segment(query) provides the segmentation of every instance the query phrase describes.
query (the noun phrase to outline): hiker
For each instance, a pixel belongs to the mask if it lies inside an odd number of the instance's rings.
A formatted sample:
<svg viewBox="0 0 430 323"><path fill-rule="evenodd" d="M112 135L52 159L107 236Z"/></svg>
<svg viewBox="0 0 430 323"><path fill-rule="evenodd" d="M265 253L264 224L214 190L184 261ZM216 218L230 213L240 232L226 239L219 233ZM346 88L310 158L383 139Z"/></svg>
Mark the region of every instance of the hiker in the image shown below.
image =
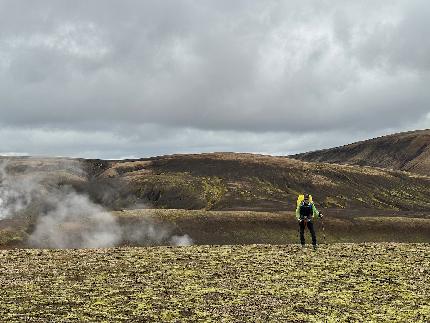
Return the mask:
<svg viewBox="0 0 430 323"><path fill-rule="evenodd" d="M312 236L312 245L315 250L317 246L317 241L312 219L317 217L321 218L323 217L322 213L318 211L312 201L312 197L308 194L300 195L297 204L296 217L299 222L300 234L300 241L303 248L305 245L305 240L304 231L307 226Z"/></svg>

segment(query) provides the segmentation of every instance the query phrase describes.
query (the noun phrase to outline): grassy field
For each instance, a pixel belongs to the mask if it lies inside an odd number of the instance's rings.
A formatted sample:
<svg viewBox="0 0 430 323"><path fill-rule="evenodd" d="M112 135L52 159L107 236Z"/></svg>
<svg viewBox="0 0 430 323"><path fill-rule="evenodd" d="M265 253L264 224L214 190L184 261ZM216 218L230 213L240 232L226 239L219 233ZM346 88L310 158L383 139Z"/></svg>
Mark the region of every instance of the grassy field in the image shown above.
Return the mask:
<svg viewBox="0 0 430 323"><path fill-rule="evenodd" d="M280 322L336 322L370 321L379 322L428 322L430 318L430 244L336 244L324 246L314 253L311 249L302 250L296 245L271 245L163 247L64 250L18 249L0 251L0 316L3 321L125 321L228 322L233 321Z"/></svg>

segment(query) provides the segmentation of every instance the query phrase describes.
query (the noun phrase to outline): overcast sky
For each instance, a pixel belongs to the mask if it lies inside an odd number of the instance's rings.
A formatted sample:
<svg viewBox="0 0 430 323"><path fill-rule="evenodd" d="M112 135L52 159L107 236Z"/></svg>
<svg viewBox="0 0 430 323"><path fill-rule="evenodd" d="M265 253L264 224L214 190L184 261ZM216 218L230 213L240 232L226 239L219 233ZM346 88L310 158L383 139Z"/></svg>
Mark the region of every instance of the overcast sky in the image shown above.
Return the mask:
<svg viewBox="0 0 430 323"><path fill-rule="evenodd" d="M252 152L281 155L330 147L394 132L430 128L430 41L430 3L426 1L349 1L193 0L120 0L32 1L0 0L0 154L19 154L108 158L142 157L176 153L223 151Z"/></svg>

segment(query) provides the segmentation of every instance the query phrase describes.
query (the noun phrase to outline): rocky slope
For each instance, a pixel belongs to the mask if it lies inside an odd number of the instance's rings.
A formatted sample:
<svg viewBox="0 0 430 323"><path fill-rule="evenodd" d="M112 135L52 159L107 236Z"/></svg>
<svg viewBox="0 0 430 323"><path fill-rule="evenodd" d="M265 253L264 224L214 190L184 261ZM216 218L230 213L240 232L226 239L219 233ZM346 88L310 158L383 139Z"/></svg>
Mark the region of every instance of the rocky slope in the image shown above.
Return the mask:
<svg viewBox="0 0 430 323"><path fill-rule="evenodd" d="M359 142L339 147L295 155L290 157L306 161L359 165L374 166L398 170L402 170L424 175L430 176L430 130L420 130L416 131L395 134Z"/></svg>

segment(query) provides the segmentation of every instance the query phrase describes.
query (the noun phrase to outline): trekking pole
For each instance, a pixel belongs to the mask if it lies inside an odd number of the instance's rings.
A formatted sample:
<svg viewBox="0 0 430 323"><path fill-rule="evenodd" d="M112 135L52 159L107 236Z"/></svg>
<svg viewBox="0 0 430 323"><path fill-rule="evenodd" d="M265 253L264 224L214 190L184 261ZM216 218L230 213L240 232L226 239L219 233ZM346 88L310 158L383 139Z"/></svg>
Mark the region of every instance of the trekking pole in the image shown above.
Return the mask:
<svg viewBox="0 0 430 323"><path fill-rule="evenodd" d="M321 217L321 221L323 232L323 236L324 244L326 244L326 237L325 230L324 221L324 217L325 216ZM322 213L321 214L322 216Z"/></svg>

